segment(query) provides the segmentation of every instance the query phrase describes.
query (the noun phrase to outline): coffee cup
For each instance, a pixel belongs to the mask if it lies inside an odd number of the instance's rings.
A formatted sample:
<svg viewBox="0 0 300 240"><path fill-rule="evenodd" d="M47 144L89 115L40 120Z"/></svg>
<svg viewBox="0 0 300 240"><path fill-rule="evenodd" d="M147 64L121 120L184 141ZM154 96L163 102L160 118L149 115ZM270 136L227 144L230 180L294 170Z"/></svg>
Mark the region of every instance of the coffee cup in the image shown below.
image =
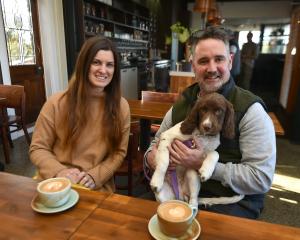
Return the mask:
<svg viewBox="0 0 300 240"><path fill-rule="evenodd" d="M162 203L158 206L157 211L158 224L161 232L170 237L179 237L183 235L187 232L193 221L198 212L198 208L192 206L185 202L178 200L170 200Z"/></svg>
<svg viewBox="0 0 300 240"><path fill-rule="evenodd" d="M61 206L67 202L70 196L71 185L71 181L69 179L61 177L56 177L58 178L53 178L47 179L43 181L38 184L37 189L39 200L44 206L51 208L53 208Z"/></svg>

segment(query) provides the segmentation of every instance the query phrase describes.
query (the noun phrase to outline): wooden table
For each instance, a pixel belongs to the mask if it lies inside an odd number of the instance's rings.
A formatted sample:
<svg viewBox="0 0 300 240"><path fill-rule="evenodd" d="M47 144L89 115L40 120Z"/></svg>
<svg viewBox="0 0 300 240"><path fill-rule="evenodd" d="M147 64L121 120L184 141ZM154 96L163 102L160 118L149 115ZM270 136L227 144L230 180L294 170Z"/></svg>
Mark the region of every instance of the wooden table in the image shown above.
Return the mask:
<svg viewBox="0 0 300 240"><path fill-rule="evenodd" d="M131 113L131 117L135 118L151 120L162 120L167 112L171 107L173 105L172 103L164 102L154 102L138 100L133 100L129 99L126 101L128 101Z"/></svg>
<svg viewBox="0 0 300 240"><path fill-rule="evenodd" d="M173 105L172 103L164 102L154 102L139 100L133 100L129 99L126 101L128 101L132 118L136 118L140 119L141 132L140 143L140 147L142 151L146 151L149 147L150 143L151 120L162 120L167 112L171 107Z"/></svg>
<svg viewBox="0 0 300 240"><path fill-rule="evenodd" d="M111 194L85 190L81 189L76 189L80 196L79 202L72 208L63 212L49 215L36 213L31 208L30 204L32 199L36 193L36 182L30 178L4 173L0 173L0 217L1 221L0 228L0 239L7 239L109 239L153 239L148 231L148 223L150 219L155 213L158 205L156 202L129 197L116 194ZM251 240L269 240L273 239L280 240L294 240L300 238L300 228L296 228L240 218L202 211L196 216L202 228L200 240Z"/></svg>
<svg viewBox="0 0 300 240"><path fill-rule="evenodd" d="M1 172L0 175L0 228L0 239L18 239L22 240L29 239L68 239L109 194L101 193L98 192L96 196L93 191L87 191L77 190L80 195L80 200L74 208L64 212L50 215L37 213L31 209L31 202L36 193L36 181L30 178L13 175Z"/></svg>

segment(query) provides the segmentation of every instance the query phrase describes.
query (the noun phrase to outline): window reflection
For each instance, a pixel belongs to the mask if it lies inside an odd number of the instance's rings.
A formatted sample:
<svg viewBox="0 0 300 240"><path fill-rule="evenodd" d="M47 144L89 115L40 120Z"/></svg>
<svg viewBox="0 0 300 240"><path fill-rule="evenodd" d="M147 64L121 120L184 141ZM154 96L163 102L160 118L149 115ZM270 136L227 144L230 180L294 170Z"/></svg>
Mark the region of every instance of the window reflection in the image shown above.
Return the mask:
<svg viewBox="0 0 300 240"><path fill-rule="evenodd" d="M30 0L1 0L1 4L2 8L4 24L6 37L9 60L10 66L21 65L28 65L36 63L34 42L32 23L31 13Z"/></svg>

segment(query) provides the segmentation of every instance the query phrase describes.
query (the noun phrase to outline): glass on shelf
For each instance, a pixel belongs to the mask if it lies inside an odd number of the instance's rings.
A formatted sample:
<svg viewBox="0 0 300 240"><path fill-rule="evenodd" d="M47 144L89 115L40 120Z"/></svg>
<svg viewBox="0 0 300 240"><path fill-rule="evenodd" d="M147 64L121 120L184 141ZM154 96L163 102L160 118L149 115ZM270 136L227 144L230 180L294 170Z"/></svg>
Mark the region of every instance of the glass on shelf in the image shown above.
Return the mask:
<svg viewBox="0 0 300 240"><path fill-rule="evenodd" d="M92 16L96 16L96 7L93 5L91 5L91 14Z"/></svg>
<svg viewBox="0 0 300 240"><path fill-rule="evenodd" d="M89 3L85 3L85 14L87 15L91 15L91 4Z"/></svg>

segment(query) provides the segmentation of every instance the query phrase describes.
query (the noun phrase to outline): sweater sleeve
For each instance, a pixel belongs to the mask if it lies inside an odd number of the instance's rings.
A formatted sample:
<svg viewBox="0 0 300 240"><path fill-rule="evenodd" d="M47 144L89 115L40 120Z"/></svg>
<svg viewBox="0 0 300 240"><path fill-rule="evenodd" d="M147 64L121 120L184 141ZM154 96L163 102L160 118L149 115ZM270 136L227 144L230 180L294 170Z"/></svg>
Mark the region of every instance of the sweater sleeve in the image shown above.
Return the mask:
<svg viewBox="0 0 300 240"><path fill-rule="evenodd" d="M121 107L122 115L121 113L122 119L122 137L120 145L116 152L107 156L105 160L104 160L92 169L88 170L88 174L92 176L94 180L96 185L96 189L101 188L108 180L112 178L115 172L121 165L126 155L127 151L129 137L130 129L130 111L128 103L124 98L122 98Z"/></svg>
<svg viewBox="0 0 300 240"><path fill-rule="evenodd" d="M53 146L57 136L56 135L54 120L55 118L55 108L54 106L55 102L52 96L44 105L40 113L36 122L31 144L29 151L30 158L32 162L37 168L40 176L44 179L53 177L60 171L66 168L66 167L58 161L53 151Z"/></svg>
<svg viewBox="0 0 300 240"><path fill-rule="evenodd" d="M226 163L227 164L218 163L211 178L222 182L222 185L229 186L237 193L246 195L251 194L258 194L267 192L271 186L275 169L276 159L276 141L274 127L272 121L261 105L258 103L254 103L248 110L239 124L240 134L239 140L242 157L240 164Z"/></svg>

